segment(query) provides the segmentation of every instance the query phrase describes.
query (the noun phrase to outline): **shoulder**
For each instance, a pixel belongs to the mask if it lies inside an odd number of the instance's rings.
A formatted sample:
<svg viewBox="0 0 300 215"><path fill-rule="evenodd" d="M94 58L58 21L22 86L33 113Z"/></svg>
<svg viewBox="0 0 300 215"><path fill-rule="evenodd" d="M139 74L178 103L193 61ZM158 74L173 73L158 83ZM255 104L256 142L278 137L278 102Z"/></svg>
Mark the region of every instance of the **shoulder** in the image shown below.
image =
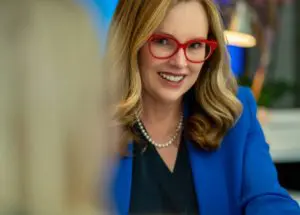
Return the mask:
<svg viewBox="0 0 300 215"><path fill-rule="evenodd" d="M243 106L243 108L247 108L247 105L252 111L256 111L256 102L254 97L250 88L241 86L241 87L238 88L237 97L239 99Z"/></svg>
<svg viewBox="0 0 300 215"><path fill-rule="evenodd" d="M258 123L253 123L257 120L256 119L257 104L255 99L250 88L246 87L239 87L236 96L241 103L242 105L242 111L235 124L229 131L227 135L225 135L225 140L229 140L229 142L235 143L241 146L245 144L246 144L246 138L253 128L253 126L256 127Z"/></svg>
<svg viewBox="0 0 300 215"><path fill-rule="evenodd" d="M238 125L238 122L241 121L243 125L244 124L248 124L254 119L252 118L256 118L257 106L257 104L252 92L250 88L241 86L241 87L238 88L237 95L236 95L242 105L242 112L240 116L237 120L237 124L235 125Z"/></svg>
<svg viewBox="0 0 300 215"><path fill-rule="evenodd" d="M252 145L252 142L259 142L264 141L262 135L256 135L257 132L252 132L256 130L261 130L256 118L256 101L252 93L251 89L244 87L239 87L238 91L236 96L242 105L242 111L236 122L232 128L228 130L228 131L225 135L221 144L220 152L223 156L228 157L228 160L232 161L234 166L233 168L238 171L242 171L241 166L244 162L244 156L246 152L252 151L249 147L249 145Z"/></svg>

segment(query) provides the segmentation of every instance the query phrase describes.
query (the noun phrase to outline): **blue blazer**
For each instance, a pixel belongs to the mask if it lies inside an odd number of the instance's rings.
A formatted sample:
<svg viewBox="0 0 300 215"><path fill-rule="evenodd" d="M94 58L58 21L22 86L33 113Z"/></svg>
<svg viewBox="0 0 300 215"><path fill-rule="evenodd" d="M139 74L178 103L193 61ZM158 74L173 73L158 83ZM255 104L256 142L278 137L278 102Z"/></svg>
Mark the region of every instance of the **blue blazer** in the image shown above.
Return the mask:
<svg viewBox="0 0 300 215"><path fill-rule="evenodd" d="M265 140L261 127L256 117L256 103L249 89L240 87L237 96L243 105L243 111L241 116L233 128L228 131L222 142L221 148L216 151L210 152L198 149L188 142L188 148L200 213L202 215L239 215L243 214L248 215L300 215L300 210L298 205L279 184L277 177L277 173L269 152L269 147ZM132 157L125 157L120 159L116 169L116 173L113 182L113 198L115 209L118 214L124 215L129 213L132 173L132 167L133 161ZM129 150L132 151L132 142L129 146ZM184 115L189 115L186 111Z"/></svg>

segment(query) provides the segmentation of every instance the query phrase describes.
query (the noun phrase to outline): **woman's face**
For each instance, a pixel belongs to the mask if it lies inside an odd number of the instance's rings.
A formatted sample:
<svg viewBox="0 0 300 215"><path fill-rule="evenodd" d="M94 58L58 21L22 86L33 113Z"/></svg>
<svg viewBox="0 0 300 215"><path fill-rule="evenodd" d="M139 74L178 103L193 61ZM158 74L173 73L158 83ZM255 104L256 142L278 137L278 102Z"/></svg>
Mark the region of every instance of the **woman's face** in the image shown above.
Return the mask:
<svg viewBox="0 0 300 215"><path fill-rule="evenodd" d="M199 63L191 62L187 59L200 61L199 60L204 58L205 52L205 47L203 48L201 43L199 43L198 39L202 38L206 39L208 34L208 19L205 10L201 4L195 1L179 3L170 10L165 19L154 33L156 36L152 41L145 44L141 49L139 55L139 66L143 87L143 96L149 96L160 102L167 103L175 102L181 99L184 93L186 93L195 83L202 68L203 62ZM170 56L176 46L176 41L182 44L187 44L187 49L180 48L173 56L166 58L156 58ZM151 48L149 48L149 44L151 44Z"/></svg>

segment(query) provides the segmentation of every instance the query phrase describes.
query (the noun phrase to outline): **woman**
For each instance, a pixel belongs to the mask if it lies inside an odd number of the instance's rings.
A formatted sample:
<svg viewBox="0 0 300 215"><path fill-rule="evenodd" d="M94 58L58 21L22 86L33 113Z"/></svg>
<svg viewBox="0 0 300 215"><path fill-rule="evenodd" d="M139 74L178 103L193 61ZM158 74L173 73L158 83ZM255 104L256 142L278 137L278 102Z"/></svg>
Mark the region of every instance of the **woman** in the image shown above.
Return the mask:
<svg viewBox="0 0 300 215"><path fill-rule="evenodd" d="M123 94L117 109L117 119L121 125L123 134L120 143L121 156L113 183L115 208L119 214L191 214L212 215L221 214L225 215L252 214L300 214L299 206L278 183L275 168L273 164L260 126L256 118L255 100L247 88L238 88L230 70L230 64L226 49L221 21L217 8L211 0L164 0L150 1L120 0L112 21L108 53L113 61L111 65L121 68L118 75L122 84L119 89Z"/></svg>

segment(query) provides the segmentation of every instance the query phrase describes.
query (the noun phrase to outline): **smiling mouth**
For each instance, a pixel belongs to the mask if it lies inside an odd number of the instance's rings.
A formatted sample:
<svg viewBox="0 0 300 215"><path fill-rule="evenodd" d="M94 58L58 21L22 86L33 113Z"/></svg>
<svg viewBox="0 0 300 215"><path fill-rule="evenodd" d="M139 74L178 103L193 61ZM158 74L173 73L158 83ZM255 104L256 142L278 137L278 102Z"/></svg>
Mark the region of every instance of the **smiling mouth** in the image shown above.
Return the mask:
<svg viewBox="0 0 300 215"><path fill-rule="evenodd" d="M177 83L181 81L185 78L185 75L173 75L161 72L159 72L159 75L164 79L172 82Z"/></svg>

